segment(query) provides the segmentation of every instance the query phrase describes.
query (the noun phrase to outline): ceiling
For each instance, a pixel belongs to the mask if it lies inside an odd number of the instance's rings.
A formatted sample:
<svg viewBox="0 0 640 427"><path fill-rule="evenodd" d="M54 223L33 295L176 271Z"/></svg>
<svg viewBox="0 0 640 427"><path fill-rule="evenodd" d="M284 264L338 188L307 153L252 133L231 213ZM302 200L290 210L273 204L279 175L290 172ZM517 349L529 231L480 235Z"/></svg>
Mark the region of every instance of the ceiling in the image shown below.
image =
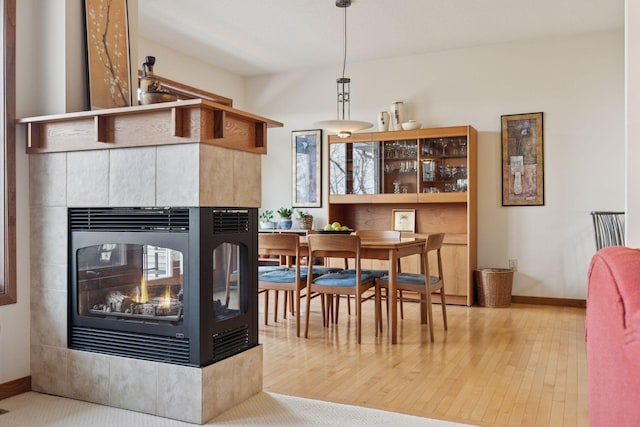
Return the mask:
<svg viewBox="0 0 640 427"><path fill-rule="evenodd" d="M341 66L343 51L343 10L335 6L335 0L139 0L139 35L242 76L252 76L312 67ZM353 0L352 6L347 8L348 62L371 60L483 45L534 40L622 29L624 24L624 0Z"/></svg>

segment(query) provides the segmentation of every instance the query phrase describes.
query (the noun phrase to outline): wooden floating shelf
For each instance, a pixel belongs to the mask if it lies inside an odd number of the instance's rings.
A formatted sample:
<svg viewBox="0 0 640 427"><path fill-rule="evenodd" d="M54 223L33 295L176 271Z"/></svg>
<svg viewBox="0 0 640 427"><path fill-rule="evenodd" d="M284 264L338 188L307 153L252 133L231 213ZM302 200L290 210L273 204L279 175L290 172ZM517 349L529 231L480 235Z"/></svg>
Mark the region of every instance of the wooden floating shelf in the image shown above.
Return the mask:
<svg viewBox="0 0 640 427"><path fill-rule="evenodd" d="M16 123L27 125L27 153L32 154L163 145L191 143L202 143L260 154L266 154L267 146L267 127L283 127L282 123L255 115L224 105L201 99L172 102L44 116L20 119Z"/></svg>

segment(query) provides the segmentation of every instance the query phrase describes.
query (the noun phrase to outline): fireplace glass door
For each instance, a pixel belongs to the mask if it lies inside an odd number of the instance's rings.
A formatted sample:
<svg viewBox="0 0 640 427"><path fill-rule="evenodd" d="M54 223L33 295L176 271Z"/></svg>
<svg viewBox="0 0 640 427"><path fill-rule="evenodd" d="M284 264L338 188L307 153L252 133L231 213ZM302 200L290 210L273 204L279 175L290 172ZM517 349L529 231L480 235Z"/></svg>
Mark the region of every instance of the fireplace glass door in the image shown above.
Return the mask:
<svg viewBox="0 0 640 427"><path fill-rule="evenodd" d="M241 285L248 278L242 276L245 274L242 264L242 257L246 250L243 246L238 244L225 242L216 247L213 252L213 301L215 321L220 322L246 313L246 298L243 294L245 291L245 287Z"/></svg>
<svg viewBox="0 0 640 427"><path fill-rule="evenodd" d="M183 319L184 269L182 252L169 248L144 244L103 243L78 249L76 262L78 286L77 301L78 315L83 316L110 318L141 322L181 324Z"/></svg>

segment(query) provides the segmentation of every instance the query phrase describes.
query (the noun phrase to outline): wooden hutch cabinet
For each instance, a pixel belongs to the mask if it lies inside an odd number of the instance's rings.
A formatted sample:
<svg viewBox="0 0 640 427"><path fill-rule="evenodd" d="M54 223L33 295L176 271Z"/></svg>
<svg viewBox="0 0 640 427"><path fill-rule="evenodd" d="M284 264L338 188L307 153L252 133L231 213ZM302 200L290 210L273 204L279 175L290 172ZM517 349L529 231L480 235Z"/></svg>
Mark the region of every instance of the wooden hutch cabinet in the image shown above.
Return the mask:
<svg viewBox="0 0 640 427"><path fill-rule="evenodd" d="M327 178L329 191L328 220L337 221L354 229L391 229L393 209L415 209L415 236L444 232L443 263L447 301L451 304L473 305L473 272L476 267L477 246L477 132L471 125L404 131L357 133L348 138L340 138L334 135L329 136L329 173ZM418 258L403 258L402 271L415 272L419 269ZM363 262L363 268L386 268L386 264L373 261Z"/></svg>

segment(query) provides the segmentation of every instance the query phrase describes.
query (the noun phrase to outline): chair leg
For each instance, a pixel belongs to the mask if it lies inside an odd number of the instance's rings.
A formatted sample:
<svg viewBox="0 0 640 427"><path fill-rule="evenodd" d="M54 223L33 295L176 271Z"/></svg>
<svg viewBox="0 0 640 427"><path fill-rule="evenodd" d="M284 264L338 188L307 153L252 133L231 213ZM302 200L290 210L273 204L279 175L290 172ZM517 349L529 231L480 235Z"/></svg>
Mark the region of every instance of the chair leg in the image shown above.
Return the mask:
<svg viewBox="0 0 640 427"><path fill-rule="evenodd" d="M440 290L440 295L442 310L444 329L445 331L448 330L447 320L446 309L446 298L443 287Z"/></svg>
<svg viewBox="0 0 640 427"><path fill-rule="evenodd" d="M308 338L309 322L310 314L311 294L310 290L308 288L306 294L306 300L307 300L306 304L305 323L306 321L305 332L305 338Z"/></svg>
<svg viewBox="0 0 640 427"><path fill-rule="evenodd" d="M264 324L267 325L268 325L268 313L269 295L269 291L268 289L264 291Z"/></svg>
<svg viewBox="0 0 640 427"><path fill-rule="evenodd" d="M295 306L294 302L295 294L296 291L292 291L294 290L290 291L289 292L289 303L290 313L293 315L295 312Z"/></svg>
<svg viewBox="0 0 640 427"><path fill-rule="evenodd" d="M382 325L381 316L382 318L381 309L381 288L377 285L375 288L375 336L377 337L382 331Z"/></svg>
<svg viewBox="0 0 640 427"><path fill-rule="evenodd" d="M427 303L426 294L421 293L419 296L420 312L420 323L423 324L427 324L428 322L427 309Z"/></svg>
<svg viewBox="0 0 640 427"><path fill-rule="evenodd" d="M336 303L335 306L335 322L333 323L337 324L338 323L339 311L340 295L336 295L335 298Z"/></svg>
<svg viewBox="0 0 640 427"><path fill-rule="evenodd" d="M322 317L323 327L326 327L327 325L327 320L325 302L325 294L321 293L320 296L321 301L321 305Z"/></svg>
<svg viewBox="0 0 640 427"><path fill-rule="evenodd" d="M300 308L301 300L300 291L299 289L293 292L295 292L295 306L294 311L295 309L296 327L296 336L300 338L300 312L301 312Z"/></svg>
<svg viewBox="0 0 640 427"><path fill-rule="evenodd" d="M433 316L432 307L431 292L427 290L426 295L427 315L427 319L429 330L431 343L432 342L434 341L433 324Z"/></svg>
<svg viewBox="0 0 640 427"><path fill-rule="evenodd" d="M332 323L336 323L335 318L333 314L333 300L336 296L332 294L327 294L327 326Z"/></svg>
<svg viewBox="0 0 640 427"><path fill-rule="evenodd" d="M350 295L347 295L347 305L348 315L351 315L351 310L350 299Z"/></svg>
<svg viewBox="0 0 640 427"><path fill-rule="evenodd" d="M357 343L360 344L361 342L361 309L362 309L361 305L362 301L360 293L359 292L355 295L356 301L355 305L356 313L356 333Z"/></svg>
<svg viewBox="0 0 640 427"><path fill-rule="evenodd" d="M278 305L279 297L279 291L277 290L273 291L275 292L274 311L274 316L273 321L276 322L277 322Z"/></svg>
<svg viewBox="0 0 640 427"><path fill-rule="evenodd" d="M402 290L398 290L399 294L398 293L399 298L400 318L403 319L404 319L403 305L403 292Z"/></svg>
<svg viewBox="0 0 640 427"><path fill-rule="evenodd" d="M292 315L293 314L293 310L291 310L291 304L293 304L293 295L291 295L291 291L284 291L284 304L282 304L282 318L285 319L287 318L287 310L290 310Z"/></svg>
<svg viewBox="0 0 640 427"><path fill-rule="evenodd" d="M286 319L287 317L287 310L289 309L288 305L291 301L291 299L289 297L289 291L283 291L284 295L283 308L283 319Z"/></svg>

